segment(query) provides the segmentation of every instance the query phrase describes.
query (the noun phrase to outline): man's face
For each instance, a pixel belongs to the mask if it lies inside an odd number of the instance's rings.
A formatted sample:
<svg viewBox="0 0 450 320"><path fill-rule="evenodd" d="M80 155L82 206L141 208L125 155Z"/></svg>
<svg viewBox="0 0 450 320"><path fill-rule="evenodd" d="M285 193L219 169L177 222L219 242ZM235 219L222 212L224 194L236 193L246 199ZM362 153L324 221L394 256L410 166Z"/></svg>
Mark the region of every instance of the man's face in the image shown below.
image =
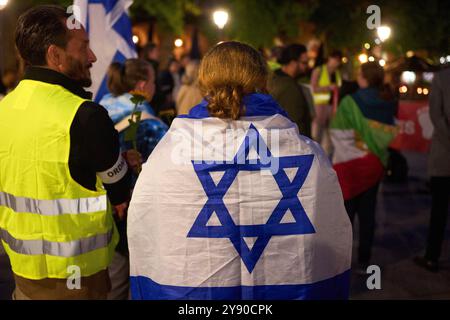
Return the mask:
<svg viewBox="0 0 450 320"><path fill-rule="evenodd" d="M333 70L335 70L339 68L341 64L341 59L338 57L330 57L329 60L329 67Z"/></svg>
<svg viewBox="0 0 450 320"><path fill-rule="evenodd" d="M61 72L70 78L78 82L82 87L89 87L92 83L90 71L91 66L97 59L95 55L89 46L89 38L84 28L77 29L68 30L70 39L68 42L62 59Z"/></svg>
<svg viewBox="0 0 450 320"><path fill-rule="evenodd" d="M159 61L160 51L159 53L159 49L160 48L157 47L153 48L149 53L148 51L148 55L147 58L151 60Z"/></svg>
<svg viewBox="0 0 450 320"><path fill-rule="evenodd" d="M308 68L308 56L306 52L299 57L298 61L299 75L304 74L307 72Z"/></svg>
<svg viewBox="0 0 450 320"><path fill-rule="evenodd" d="M172 73L178 73L180 69L180 63L177 61L172 61L169 66L169 71Z"/></svg>

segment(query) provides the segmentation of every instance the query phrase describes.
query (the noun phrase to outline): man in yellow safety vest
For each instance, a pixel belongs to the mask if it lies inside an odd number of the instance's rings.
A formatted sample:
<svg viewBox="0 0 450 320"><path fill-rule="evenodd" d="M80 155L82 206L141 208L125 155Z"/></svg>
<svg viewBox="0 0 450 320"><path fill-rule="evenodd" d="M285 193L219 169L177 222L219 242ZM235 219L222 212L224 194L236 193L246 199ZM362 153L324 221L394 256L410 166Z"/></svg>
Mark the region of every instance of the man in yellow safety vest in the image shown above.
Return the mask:
<svg viewBox="0 0 450 320"><path fill-rule="evenodd" d="M340 51L333 51L329 56L326 64L324 64L314 69L311 78L311 85L313 92L313 96L316 114L312 124L312 138L316 141L321 144L325 151L329 154L331 153L331 141L329 136L328 129L333 110L333 97L334 93L342 84L342 79L340 71L338 70L341 64L342 54Z"/></svg>
<svg viewBox="0 0 450 320"><path fill-rule="evenodd" d="M90 48L87 33L82 27L69 28L67 22L69 17L64 8L53 6L36 6L19 17L15 36L16 46L27 67L24 78L13 91L0 102L0 201L0 239L9 257L16 282L15 299L105 299L110 288L110 281L107 268L111 261L118 238L112 214L107 209L107 195L119 216L123 218L129 197L130 177L128 166L120 152L118 135L105 109L91 100L91 94L82 89L91 85L90 69L96 58Z"/></svg>

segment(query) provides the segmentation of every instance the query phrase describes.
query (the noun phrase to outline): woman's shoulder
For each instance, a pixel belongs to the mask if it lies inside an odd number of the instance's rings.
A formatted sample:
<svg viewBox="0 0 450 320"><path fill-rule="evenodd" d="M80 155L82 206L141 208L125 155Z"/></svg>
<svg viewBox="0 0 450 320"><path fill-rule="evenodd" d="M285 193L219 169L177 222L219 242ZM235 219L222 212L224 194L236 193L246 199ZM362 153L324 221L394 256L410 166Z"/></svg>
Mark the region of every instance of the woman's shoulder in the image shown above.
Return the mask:
<svg viewBox="0 0 450 320"><path fill-rule="evenodd" d="M106 94L105 94L100 101L99 104L105 107L108 105L111 105L114 101L115 103L116 97L114 96L110 93Z"/></svg>
<svg viewBox="0 0 450 320"><path fill-rule="evenodd" d="M104 95L102 99L100 100L99 104L105 107L107 107L115 105L128 105L132 104L131 99L130 101L131 95L127 93L126 93L119 96L114 96L113 94L109 93L105 95Z"/></svg>

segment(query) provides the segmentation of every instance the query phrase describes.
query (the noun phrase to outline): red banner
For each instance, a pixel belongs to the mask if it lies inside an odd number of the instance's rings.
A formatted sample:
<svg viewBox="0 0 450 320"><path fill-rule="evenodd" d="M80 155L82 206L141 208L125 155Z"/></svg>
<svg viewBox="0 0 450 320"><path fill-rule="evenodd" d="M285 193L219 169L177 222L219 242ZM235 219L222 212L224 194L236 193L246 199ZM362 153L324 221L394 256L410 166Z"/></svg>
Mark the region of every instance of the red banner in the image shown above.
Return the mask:
<svg viewBox="0 0 450 320"><path fill-rule="evenodd" d="M398 124L400 128L400 132L391 144L391 147L398 150L404 150L420 152L424 153L428 152L432 134L433 132L433 126L429 114L429 109L428 100L420 100L418 101L400 101L398 116Z"/></svg>

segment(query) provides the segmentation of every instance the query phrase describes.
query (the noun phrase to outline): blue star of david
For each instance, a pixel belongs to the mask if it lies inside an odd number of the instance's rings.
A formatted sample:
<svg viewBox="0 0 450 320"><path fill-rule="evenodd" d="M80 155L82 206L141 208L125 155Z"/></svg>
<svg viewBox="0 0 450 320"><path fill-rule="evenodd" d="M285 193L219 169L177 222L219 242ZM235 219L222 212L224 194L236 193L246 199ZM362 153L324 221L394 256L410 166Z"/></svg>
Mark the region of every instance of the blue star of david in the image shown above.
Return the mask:
<svg viewBox="0 0 450 320"><path fill-rule="evenodd" d="M187 236L195 238L229 238L250 274L273 236L301 235L315 233L315 230L298 198L298 194L310 170L314 156L312 154L295 156L273 157L265 142L260 135L257 129L251 124L242 144L239 148L233 160L225 163L210 161L192 161L194 169L208 198L195 221ZM266 224L254 225L236 225L231 216L223 200L226 193L240 171L260 171L263 170L270 170L282 194L282 197L269 218ZM215 171L225 172L223 176L216 186L210 174ZM215 211L221 226L207 226L208 222ZM298 168L296 175L291 182L283 169ZM282 218L290 210L296 222L281 223ZM256 241L250 251L244 237L255 237ZM252 146L259 155L259 159L247 159ZM278 160L280 166L275 172L271 167L271 163Z"/></svg>

